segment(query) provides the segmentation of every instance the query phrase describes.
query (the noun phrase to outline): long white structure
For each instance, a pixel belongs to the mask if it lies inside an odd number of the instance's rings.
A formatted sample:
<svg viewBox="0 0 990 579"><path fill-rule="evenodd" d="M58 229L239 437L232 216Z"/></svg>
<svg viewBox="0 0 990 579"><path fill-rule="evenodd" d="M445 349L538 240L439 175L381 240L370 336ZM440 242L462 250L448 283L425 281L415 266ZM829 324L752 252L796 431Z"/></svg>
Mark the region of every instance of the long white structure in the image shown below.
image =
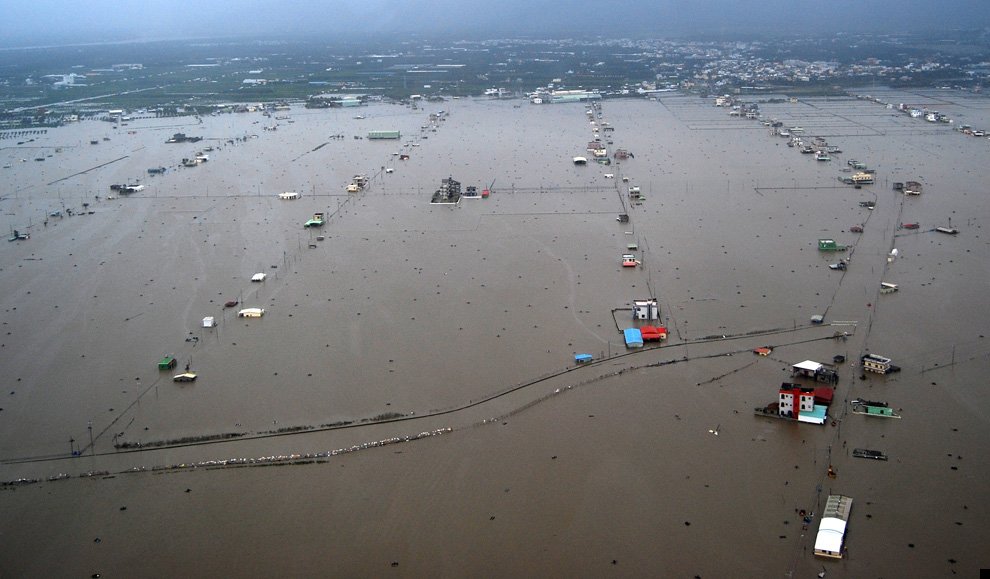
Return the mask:
<svg viewBox="0 0 990 579"><path fill-rule="evenodd" d="M827 500L826 506L822 514L814 549L814 555L818 556L839 559L843 557L842 553L844 536L853 499L842 495L830 495Z"/></svg>

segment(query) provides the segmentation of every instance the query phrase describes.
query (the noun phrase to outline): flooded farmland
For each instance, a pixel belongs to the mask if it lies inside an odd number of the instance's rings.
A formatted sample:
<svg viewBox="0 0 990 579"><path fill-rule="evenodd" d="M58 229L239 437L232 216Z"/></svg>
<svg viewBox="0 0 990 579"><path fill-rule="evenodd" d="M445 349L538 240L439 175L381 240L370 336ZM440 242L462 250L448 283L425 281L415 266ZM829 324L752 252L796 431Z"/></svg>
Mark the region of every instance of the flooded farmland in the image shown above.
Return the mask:
<svg viewBox="0 0 990 579"><path fill-rule="evenodd" d="M1 354L5 388L0 394L0 470L4 576L124 575L580 575L740 577L794 576L950 576L988 567L985 478L990 470L982 442L990 432L990 406L982 396L989 367L985 299L990 251L982 226L990 216L983 170L990 142L864 100L827 98L761 104L762 113L842 150L818 162L756 120L732 117L709 100L669 92L656 100L606 100L599 116L582 103L538 106L515 100L466 99L409 106L376 104L358 109L291 109L275 118L257 113L131 120L125 127L92 120L0 141L2 226L31 235L0 250ZM825 426L753 416L753 409L774 402L794 363L808 359L834 364L840 377ZM990 126L990 100L951 91L902 92L872 91L883 102L934 103L958 123ZM854 497L843 560L823 562L812 554L820 514L830 493ZM631 326L631 301L655 296L669 338L659 346L627 350L620 330ZM448 177L492 194L453 205L429 204L434 190ZM572 163L597 135L633 155L607 165ZM885 400L904 418L887 420L851 413L853 398ZM887 356L903 369L892 375L865 375L857 360L866 351ZM875 170L875 183L858 188L841 183L853 158ZM885 451L887 462L856 460L850 453L860 447ZM893 183L923 182L924 194L907 197ZM372 130L400 130L398 140L367 139ZM823 237L848 247L840 253L818 251ZM363 192L345 191L358 173L370 177ZM623 268L620 260L633 243L639 267ZM143 190L122 195L108 186L141 183ZM175 384L171 376L188 368L197 381ZM321 228L302 227L318 211L327 217ZM237 316L249 306L265 309L261 319ZM174 371L156 367L166 354L178 361ZM176 132L204 140L166 144ZM593 364L575 366L576 353L591 353ZM843 272L827 267L842 257L850 261ZM880 282L897 284L898 292L880 294ZM184 168L200 152L209 160Z"/></svg>

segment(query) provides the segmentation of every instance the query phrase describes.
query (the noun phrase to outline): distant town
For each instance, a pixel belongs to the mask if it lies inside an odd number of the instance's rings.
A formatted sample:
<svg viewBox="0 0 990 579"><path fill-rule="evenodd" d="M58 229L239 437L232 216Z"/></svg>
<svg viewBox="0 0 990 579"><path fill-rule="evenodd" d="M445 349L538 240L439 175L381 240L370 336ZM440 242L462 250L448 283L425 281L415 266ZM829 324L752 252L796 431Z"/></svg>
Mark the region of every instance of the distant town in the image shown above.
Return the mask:
<svg viewBox="0 0 990 579"><path fill-rule="evenodd" d="M801 95L838 95L871 87L939 87L979 93L990 78L990 50L985 31L955 32L951 40L919 33L879 35L845 34L817 37L786 36L756 39L584 39L394 40L355 45L302 40L284 41L245 40L149 42L118 46L77 46L12 49L12 63L0 70L0 130L52 126L87 118L135 115L174 116L250 110L264 103L305 101L309 107L358 106L372 100L434 100L479 96L526 99L539 104L581 98L582 94L605 98L647 98L659 92L682 91L704 95L753 95L784 92ZM121 53L128 54L128 62L118 62Z"/></svg>

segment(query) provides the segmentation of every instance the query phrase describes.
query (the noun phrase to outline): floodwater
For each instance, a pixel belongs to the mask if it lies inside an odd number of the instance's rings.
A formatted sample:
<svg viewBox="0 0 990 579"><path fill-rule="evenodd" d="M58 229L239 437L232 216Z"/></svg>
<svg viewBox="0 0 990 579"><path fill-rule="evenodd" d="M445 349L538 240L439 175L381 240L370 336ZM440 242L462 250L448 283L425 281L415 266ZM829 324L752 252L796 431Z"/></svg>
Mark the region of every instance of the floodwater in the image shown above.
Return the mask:
<svg viewBox="0 0 990 579"><path fill-rule="evenodd" d="M464 99L412 108L393 105L165 119L136 119L123 126L93 121L0 140L1 225L31 234L0 249L0 367L0 480L40 479L0 491L0 576L273 576L785 576L948 576L988 567L987 456L981 443L990 433L986 297L990 251L982 227L990 216L984 172L990 142L855 98L762 104L763 112L843 150L829 162L815 162L755 120L735 118L701 98L670 94L657 101L605 101L601 117L615 132L599 133L635 156L610 166L572 164L596 135L583 106ZM844 354L829 423L816 426L755 417L751 410L774 401L793 364L808 359L829 362ZM805 528L799 510L819 514L829 493L854 497L843 561L823 561L811 555L818 518ZM911 92L873 91L883 101L928 106L975 127L990 127L990 99L948 91ZM670 337L665 346L629 353L621 342L631 300L657 296ZM489 199L463 199L457 207L428 204L444 177L494 191ZM855 361L866 350L891 357L901 373L862 379ZM904 418L888 420L851 414L847 399L887 400ZM876 183L857 189L837 181L853 157L876 169ZM194 384L175 384L155 364L166 353L199 374ZM906 197L891 186L912 179L925 184L922 196ZM110 183L139 183L145 190L111 199ZM638 244L639 269L619 266L628 243ZM354 138L375 130L400 129L399 141ZM883 450L888 462L853 459L858 447ZM819 237L850 246L842 255L817 251ZM355 173L372 177L366 192L344 192ZM205 138L199 143L165 144L176 131ZM319 231L301 227L316 211L330 216ZM179 164L208 147L209 161L188 169ZM572 355L583 351L601 361L576 369ZM237 318L240 307L264 307L261 319ZM279 457L233 468L217 460ZM624 192L639 185L646 199L637 205ZM826 267L841 257L851 258L845 273ZM898 284L898 293L879 295L880 281ZM749 353L764 344L776 347L766 359ZM932 231L940 224L961 230L955 237ZM447 118L431 125L427 114L443 108ZM298 191L300 200L278 200L282 191ZM215 316L218 327L202 328L203 316Z"/></svg>

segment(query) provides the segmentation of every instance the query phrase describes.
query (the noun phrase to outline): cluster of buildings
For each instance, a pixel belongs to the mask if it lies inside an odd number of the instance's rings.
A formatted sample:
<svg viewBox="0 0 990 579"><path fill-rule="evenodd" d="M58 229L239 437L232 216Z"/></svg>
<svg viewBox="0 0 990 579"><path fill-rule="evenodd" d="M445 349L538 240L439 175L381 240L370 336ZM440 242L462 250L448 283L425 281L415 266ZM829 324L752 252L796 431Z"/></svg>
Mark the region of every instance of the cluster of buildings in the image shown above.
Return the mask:
<svg viewBox="0 0 990 579"><path fill-rule="evenodd" d="M810 360L805 360L792 366L792 378L800 378L815 382L814 386L790 382L783 382L778 390L777 401L754 410L757 415L774 417L806 423L822 425L827 421L828 408L831 404L834 393L834 386L838 381L838 373L833 367ZM758 350L757 354L766 355Z"/></svg>
<svg viewBox="0 0 990 579"><path fill-rule="evenodd" d="M633 300L632 315L634 322L644 321L649 323L634 327L630 327L623 330L624 341L627 348L642 348L646 342L660 342L666 340L668 335L667 329L661 325L652 325L660 320L660 312L657 298Z"/></svg>
<svg viewBox="0 0 990 579"><path fill-rule="evenodd" d="M823 425L828 419L828 410L834 394L833 386L838 382L838 374L833 367L809 359L792 365L792 377L807 380L815 385L785 382L779 388L777 401L755 410L756 415L766 416L806 423ZM814 554L820 558L842 559L845 553L844 541L853 499L843 495L830 495L827 499L819 523L814 545ZM852 403L854 413L887 418L901 418L886 403L855 399ZM867 353L860 358L863 371L884 374L899 370L888 357ZM854 449L853 456L877 460L887 460L886 455L880 451L865 449ZM757 348L754 353L765 356L772 352L772 347ZM828 469L828 476L834 479L836 475L831 464ZM837 355L832 360L836 363L843 362L846 357ZM805 523L810 523L812 518L801 511Z"/></svg>
<svg viewBox="0 0 990 579"><path fill-rule="evenodd" d="M652 97L659 93L678 89L710 94L754 92L813 84L827 89L868 84L930 86L953 82L955 87L978 91L990 80L988 57L983 39L961 37L958 42L969 51L934 53L926 59L910 48L930 45L930 39L893 35L886 36L845 34L831 38L773 38L744 41L725 40L715 41L610 38L454 40L422 47L404 43L383 54L346 53L308 62L300 75L286 75L283 70L299 68L298 56L290 50L231 58L206 58L204 62L184 65L204 75L188 81L212 85L222 78L234 81L227 94L236 94L235 100L244 101L262 93L297 97L299 85L318 87L323 93L308 98L307 107L358 107L370 100L394 99L430 100L481 94L496 98L527 96L532 103L543 104L594 100L626 96ZM157 66L129 63L97 68L80 65L64 71L55 63L40 70L0 74L0 87L41 87L37 100L19 102L17 107L0 112L0 122L9 116L17 125L39 124L37 113L53 100L47 90L69 90L82 86L103 86L123 81L135 84L157 77ZM40 124L61 122L63 114L87 114L87 106L76 103L45 113L52 118ZM196 98L197 102L169 103L162 107L189 112L216 105ZM944 115L911 106L904 112L931 120L945 123ZM523 78L534 78L542 87L527 94L522 87ZM253 112L261 105L233 105L236 111ZM877 53L877 45L895 48ZM217 94L213 86L202 94Z"/></svg>

